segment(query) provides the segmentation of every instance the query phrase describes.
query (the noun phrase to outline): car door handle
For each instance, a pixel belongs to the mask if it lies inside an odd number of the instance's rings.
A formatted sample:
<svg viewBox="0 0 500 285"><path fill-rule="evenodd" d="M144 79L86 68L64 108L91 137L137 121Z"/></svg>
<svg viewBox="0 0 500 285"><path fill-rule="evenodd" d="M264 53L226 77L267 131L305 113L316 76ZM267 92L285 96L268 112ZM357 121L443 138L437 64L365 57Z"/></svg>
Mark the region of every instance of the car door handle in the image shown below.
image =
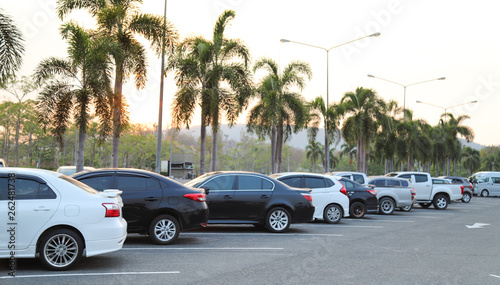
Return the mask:
<svg viewBox="0 0 500 285"><path fill-rule="evenodd" d="M39 208L35 208L34 211L50 211L50 208L40 207Z"/></svg>
<svg viewBox="0 0 500 285"><path fill-rule="evenodd" d="M157 201L158 199L158 197L148 197L143 199L146 201Z"/></svg>
<svg viewBox="0 0 500 285"><path fill-rule="evenodd" d="M263 199L267 199L270 197L267 195L261 195L261 198Z"/></svg>
<svg viewBox="0 0 500 285"><path fill-rule="evenodd" d="M230 195L226 195L222 198L227 199L232 199L232 196Z"/></svg>

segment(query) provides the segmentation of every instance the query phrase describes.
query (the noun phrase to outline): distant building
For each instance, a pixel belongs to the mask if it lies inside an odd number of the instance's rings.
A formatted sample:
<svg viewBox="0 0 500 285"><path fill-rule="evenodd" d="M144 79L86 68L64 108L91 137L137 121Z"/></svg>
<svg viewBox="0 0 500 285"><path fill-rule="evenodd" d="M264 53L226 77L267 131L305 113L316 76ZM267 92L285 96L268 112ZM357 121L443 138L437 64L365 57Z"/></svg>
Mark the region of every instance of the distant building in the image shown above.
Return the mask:
<svg viewBox="0 0 500 285"><path fill-rule="evenodd" d="M172 156L171 173L168 175L175 178L190 178L194 177L193 160L193 154L179 153L173 153ZM168 172L168 161L162 161L161 166L161 172Z"/></svg>

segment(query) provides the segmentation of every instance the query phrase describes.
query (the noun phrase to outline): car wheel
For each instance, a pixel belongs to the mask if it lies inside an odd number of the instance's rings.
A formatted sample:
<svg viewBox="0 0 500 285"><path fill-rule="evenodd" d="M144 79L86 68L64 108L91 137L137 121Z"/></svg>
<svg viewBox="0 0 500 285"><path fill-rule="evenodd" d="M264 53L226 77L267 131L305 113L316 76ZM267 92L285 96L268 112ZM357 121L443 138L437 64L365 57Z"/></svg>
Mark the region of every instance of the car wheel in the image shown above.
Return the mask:
<svg viewBox="0 0 500 285"><path fill-rule="evenodd" d="M266 219L266 228L270 231L276 233L282 233L286 231L289 227L291 223L291 217L288 211L285 209L281 207L277 207L272 209L268 212Z"/></svg>
<svg viewBox="0 0 500 285"><path fill-rule="evenodd" d="M335 224L339 222L342 218L343 214L343 212L340 206L335 204L331 204L326 207L325 207L323 215L324 221L331 224Z"/></svg>
<svg viewBox="0 0 500 285"><path fill-rule="evenodd" d="M429 203L419 203L419 205L423 208L428 208L433 204Z"/></svg>
<svg viewBox="0 0 500 285"><path fill-rule="evenodd" d="M50 270L66 270L72 267L78 263L82 256L84 244L80 236L72 230L64 229L57 229L44 234L39 245L38 251L43 265Z"/></svg>
<svg viewBox="0 0 500 285"><path fill-rule="evenodd" d="M449 202L447 197L446 196L442 194L437 194L439 195L436 195L433 201L434 208L438 209L439 210L445 210L448 206Z"/></svg>
<svg viewBox="0 0 500 285"><path fill-rule="evenodd" d="M160 215L153 220L150 226L149 231L149 235L152 240L155 244L164 245L170 244L176 240L179 234L180 230L179 224L177 220L173 217L169 215Z"/></svg>
<svg viewBox="0 0 500 285"><path fill-rule="evenodd" d="M401 207L400 210L407 212L411 211L412 207L412 205L408 205L410 206Z"/></svg>
<svg viewBox="0 0 500 285"><path fill-rule="evenodd" d="M462 200L461 198L462 202L467 203L469 203L471 199L472 198L470 193L466 192L463 195Z"/></svg>
<svg viewBox="0 0 500 285"><path fill-rule="evenodd" d="M489 195L489 194L488 190L482 190L481 192L481 196L484 197L488 197Z"/></svg>
<svg viewBox="0 0 500 285"><path fill-rule="evenodd" d="M395 204L393 200L391 198L385 197L379 200L379 212L382 214L387 215L392 214L395 208Z"/></svg>
<svg viewBox="0 0 500 285"><path fill-rule="evenodd" d="M360 202L356 202L352 204L350 208L350 216L354 218L361 218L365 215L366 211L366 208L364 204Z"/></svg>

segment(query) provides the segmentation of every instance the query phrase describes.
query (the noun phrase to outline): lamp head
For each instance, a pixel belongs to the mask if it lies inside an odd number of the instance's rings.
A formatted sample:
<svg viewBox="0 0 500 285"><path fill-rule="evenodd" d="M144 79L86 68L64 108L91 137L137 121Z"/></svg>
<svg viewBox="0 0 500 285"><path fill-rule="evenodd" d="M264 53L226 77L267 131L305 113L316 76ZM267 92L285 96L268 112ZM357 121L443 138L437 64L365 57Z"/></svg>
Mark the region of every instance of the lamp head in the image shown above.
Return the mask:
<svg viewBox="0 0 500 285"><path fill-rule="evenodd" d="M416 103L422 103L422 101L417 100Z"/></svg>
<svg viewBox="0 0 500 285"><path fill-rule="evenodd" d="M369 37L377 37L381 35L381 34L382 33L379 32L369 35Z"/></svg>
<svg viewBox="0 0 500 285"><path fill-rule="evenodd" d="M284 43L291 42L289 40L285 39L280 39L281 44L282 43Z"/></svg>
<svg viewBox="0 0 500 285"><path fill-rule="evenodd" d="M371 78L374 78L375 76L370 74L366 75Z"/></svg>
<svg viewBox="0 0 500 285"><path fill-rule="evenodd" d="M479 101L475 100L473 101L469 102L471 103L477 103Z"/></svg>
<svg viewBox="0 0 500 285"><path fill-rule="evenodd" d="M447 78L445 77L441 77L436 80L445 80Z"/></svg>

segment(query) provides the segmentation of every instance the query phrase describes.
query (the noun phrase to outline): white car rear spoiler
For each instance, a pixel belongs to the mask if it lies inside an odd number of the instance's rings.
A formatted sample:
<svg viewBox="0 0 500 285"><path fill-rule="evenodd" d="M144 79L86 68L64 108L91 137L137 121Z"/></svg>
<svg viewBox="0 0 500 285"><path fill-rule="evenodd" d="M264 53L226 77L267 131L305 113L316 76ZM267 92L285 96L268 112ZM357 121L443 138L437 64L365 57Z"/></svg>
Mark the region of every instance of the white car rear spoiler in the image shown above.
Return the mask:
<svg viewBox="0 0 500 285"><path fill-rule="evenodd" d="M123 191L116 189L107 189L101 192L100 191L100 195L104 197L113 198L120 196L123 192Z"/></svg>

